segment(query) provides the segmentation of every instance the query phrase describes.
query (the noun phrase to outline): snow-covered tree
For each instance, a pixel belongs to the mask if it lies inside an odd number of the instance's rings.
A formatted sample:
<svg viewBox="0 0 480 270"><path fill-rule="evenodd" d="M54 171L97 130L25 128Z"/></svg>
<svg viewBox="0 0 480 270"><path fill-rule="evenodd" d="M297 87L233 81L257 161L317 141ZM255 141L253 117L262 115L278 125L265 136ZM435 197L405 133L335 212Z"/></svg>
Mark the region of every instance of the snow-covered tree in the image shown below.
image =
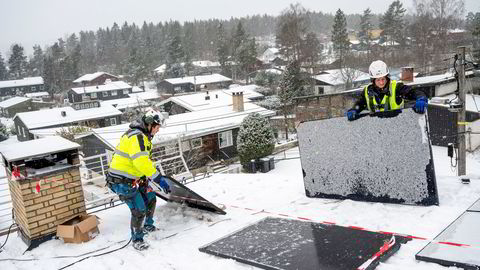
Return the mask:
<svg viewBox="0 0 480 270"><path fill-rule="evenodd" d="M75 140L75 135L82 134L87 132L91 130L91 128L83 126L70 126L68 127L64 127L59 131L56 132L57 135L62 137L73 142L77 142L78 143L79 142Z"/></svg>
<svg viewBox="0 0 480 270"><path fill-rule="evenodd" d="M4 140L8 139L9 136L7 127L4 124L0 122L0 141L4 141Z"/></svg>
<svg viewBox="0 0 480 270"><path fill-rule="evenodd" d="M6 66L3 58L1 54L0 55L0 80L6 80L8 76L8 69L7 71Z"/></svg>
<svg viewBox="0 0 480 270"><path fill-rule="evenodd" d="M242 123L237 138L237 148L241 163L245 168L250 160L264 157L271 154L273 151L275 142L273 130L266 118L257 113L252 113L245 118Z"/></svg>
<svg viewBox="0 0 480 270"><path fill-rule="evenodd" d="M24 49L21 45L17 44L14 44L11 48L11 54L9 59L8 62L10 77L12 79L21 79L25 77L26 73L27 62L27 58L24 54Z"/></svg>

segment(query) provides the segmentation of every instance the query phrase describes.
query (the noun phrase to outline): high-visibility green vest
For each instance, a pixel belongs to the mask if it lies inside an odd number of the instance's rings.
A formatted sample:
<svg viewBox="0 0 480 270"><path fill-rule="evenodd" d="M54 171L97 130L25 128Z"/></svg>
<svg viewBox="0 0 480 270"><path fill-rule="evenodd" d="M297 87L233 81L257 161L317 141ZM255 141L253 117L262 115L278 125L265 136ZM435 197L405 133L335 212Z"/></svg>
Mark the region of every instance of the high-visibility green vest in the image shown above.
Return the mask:
<svg viewBox="0 0 480 270"><path fill-rule="evenodd" d="M364 87L364 92L365 98L367 102L367 107L370 112L374 112L394 110L400 109L404 107L404 103L403 98L401 103L399 104L396 103L396 80L391 80L390 83L389 90L389 94L385 94L380 104L378 104L375 97L373 96L369 96L368 93L368 86Z"/></svg>

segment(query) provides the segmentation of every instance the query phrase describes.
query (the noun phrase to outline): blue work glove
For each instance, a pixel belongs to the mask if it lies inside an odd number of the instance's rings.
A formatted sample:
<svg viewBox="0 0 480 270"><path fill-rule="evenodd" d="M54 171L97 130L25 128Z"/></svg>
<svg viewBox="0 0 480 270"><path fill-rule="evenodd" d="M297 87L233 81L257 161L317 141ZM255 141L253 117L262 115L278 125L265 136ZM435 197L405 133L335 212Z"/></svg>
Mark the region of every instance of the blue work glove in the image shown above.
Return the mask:
<svg viewBox="0 0 480 270"><path fill-rule="evenodd" d="M427 98L422 96L422 97L417 98L415 103L414 110L415 112L420 114L424 114L426 110L428 102L428 100Z"/></svg>
<svg viewBox="0 0 480 270"><path fill-rule="evenodd" d="M163 190L166 193L170 193L171 191L169 186L167 182L167 179L161 175L159 175L152 180L159 185Z"/></svg>
<svg viewBox="0 0 480 270"><path fill-rule="evenodd" d="M347 114L347 118L349 121L353 121L357 119L358 114L356 110L355 109L351 109L347 111L346 116Z"/></svg>

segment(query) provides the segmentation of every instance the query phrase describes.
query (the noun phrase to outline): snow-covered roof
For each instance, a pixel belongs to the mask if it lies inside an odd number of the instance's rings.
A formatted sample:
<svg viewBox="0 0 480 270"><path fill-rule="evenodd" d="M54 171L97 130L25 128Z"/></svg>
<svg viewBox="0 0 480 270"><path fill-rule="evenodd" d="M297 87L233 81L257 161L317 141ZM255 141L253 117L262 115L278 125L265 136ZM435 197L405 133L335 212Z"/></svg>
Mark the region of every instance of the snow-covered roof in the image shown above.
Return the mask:
<svg viewBox="0 0 480 270"><path fill-rule="evenodd" d="M157 99L161 98L161 96L156 89L150 89L152 90L147 90L143 92L137 92L129 94L128 93L129 97L142 99L146 101L147 100Z"/></svg>
<svg viewBox="0 0 480 270"><path fill-rule="evenodd" d="M166 70L166 64L163 64L161 65L155 69L153 70L157 73L164 73Z"/></svg>
<svg viewBox="0 0 480 270"><path fill-rule="evenodd" d="M89 82L105 74L111 76L118 78L117 76L104 72L94 72L96 73L86 74L80 77L73 81L73 83L80 83L85 82L83 81Z"/></svg>
<svg viewBox="0 0 480 270"><path fill-rule="evenodd" d="M267 117L275 115L274 111L268 110L252 103L245 103L243 112L237 112L233 111L232 106L227 106L194 112L184 113L170 116L166 121L166 126L161 128L153 140L154 143L171 140L180 136L200 136L231 129L238 127L246 116L251 113L258 113ZM117 145L122 135L128 128L129 124L123 124L121 125L94 129L93 132L103 141L112 147Z"/></svg>
<svg viewBox="0 0 480 270"><path fill-rule="evenodd" d="M57 134L66 129L66 127L57 127L53 128L49 128L37 129L30 131L30 133L39 138L43 138L49 136L58 136ZM75 136L81 135L79 134L75 134Z"/></svg>
<svg viewBox="0 0 480 270"><path fill-rule="evenodd" d="M254 90L259 87L255 85L248 85L246 86L241 86L229 89L220 90L208 91L208 95L211 99L206 100L207 92L200 92L191 94L176 96L171 97L159 103L160 106L168 102L173 102L185 108L190 111L196 111L228 106L233 104L232 92L243 92L244 102L246 103L251 101L251 99L255 99L264 96Z"/></svg>
<svg viewBox="0 0 480 270"><path fill-rule="evenodd" d="M50 94L48 92L44 91L40 92L29 93L25 94L25 97L31 98L40 97L49 96Z"/></svg>
<svg viewBox="0 0 480 270"><path fill-rule="evenodd" d="M174 85L178 84L182 84L189 83L198 85L205 84L213 83L226 82L232 81L232 79L227 77L220 74L211 74L211 75L189 76L188 77L176 78L164 79L169 83Z"/></svg>
<svg viewBox="0 0 480 270"><path fill-rule="evenodd" d="M194 66L201 67L219 67L220 65L220 63L216 61L204 60L200 61L192 61L192 65Z"/></svg>
<svg viewBox="0 0 480 270"><path fill-rule="evenodd" d="M60 152L74 149L78 149L80 145L59 136L51 136L35 140L31 140L12 144L0 145L0 151L3 156L9 161L14 161L37 156L41 156L52 153L56 153Z"/></svg>
<svg viewBox="0 0 480 270"><path fill-rule="evenodd" d="M30 98L24 97L13 97L4 101L0 102L0 108L8 108L10 107L26 101L30 100Z"/></svg>
<svg viewBox="0 0 480 270"><path fill-rule="evenodd" d="M478 95L466 94L466 108L465 106L466 111L476 112L480 112L480 96ZM450 101L457 102L460 100L456 99L456 94L452 94L448 95L439 97L434 97L430 103L439 106L449 107L449 104L445 104L441 102L435 102L438 101L448 100Z"/></svg>
<svg viewBox="0 0 480 270"><path fill-rule="evenodd" d="M129 84L123 81L112 81L102 85L93 86L79 87L72 88L72 89L76 94L93 93L107 91L118 90L129 89L133 87L129 85Z"/></svg>
<svg viewBox="0 0 480 270"><path fill-rule="evenodd" d="M94 108L80 110L76 110L71 107L67 107L48 109L36 111L17 113L14 118L19 117L28 129L34 129L72 123L89 120L117 116L122 114L120 111L112 106L106 105L102 105L102 106ZM66 112L66 116L62 116L62 111Z"/></svg>
<svg viewBox="0 0 480 270"><path fill-rule="evenodd" d="M313 78L319 81L321 81L330 85L340 85L345 84L345 80L342 74L340 69L335 69L331 70L327 70L322 72L322 74L313 76ZM366 73L359 70L353 70L352 72L348 71L349 74L354 74L354 82L361 82L368 81L370 80L370 76Z"/></svg>
<svg viewBox="0 0 480 270"><path fill-rule="evenodd" d="M109 100L101 101L102 106L107 105L113 106L118 109L121 110L128 108L133 108L137 107L148 106L148 102L147 102L143 99L135 97L127 97L129 98L124 98Z"/></svg>
<svg viewBox="0 0 480 270"><path fill-rule="evenodd" d="M39 85L44 84L44 81L42 77L29 77L18 80L12 80L4 81L0 81L0 88L20 87L27 86L35 85Z"/></svg>
<svg viewBox="0 0 480 270"><path fill-rule="evenodd" d="M264 62L266 62L268 63L272 61L277 57L282 58L281 54L280 56L280 51L278 48L270 47L272 48L267 48L258 59Z"/></svg>

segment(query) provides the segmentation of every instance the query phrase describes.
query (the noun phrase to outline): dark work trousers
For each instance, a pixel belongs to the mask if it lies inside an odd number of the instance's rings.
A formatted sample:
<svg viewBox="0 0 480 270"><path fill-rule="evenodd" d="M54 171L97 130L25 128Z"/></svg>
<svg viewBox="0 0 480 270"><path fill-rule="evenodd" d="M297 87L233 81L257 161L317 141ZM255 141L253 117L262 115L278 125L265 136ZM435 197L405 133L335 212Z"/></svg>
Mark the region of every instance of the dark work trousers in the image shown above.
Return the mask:
<svg viewBox="0 0 480 270"><path fill-rule="evenodd" d="M156 197L154 192L148 190L147 186L134 187L128 184L120 183L114 183L109 185L110 189L118 195L121 201L125 202L129 208L131 212L131 223L130 223L132 239L134 240L143 239L144 234L142 225L153 225L154 222L153 217L155 209L156 203ZM143 224L145 217L146 217L145 223Z"/></svg>

